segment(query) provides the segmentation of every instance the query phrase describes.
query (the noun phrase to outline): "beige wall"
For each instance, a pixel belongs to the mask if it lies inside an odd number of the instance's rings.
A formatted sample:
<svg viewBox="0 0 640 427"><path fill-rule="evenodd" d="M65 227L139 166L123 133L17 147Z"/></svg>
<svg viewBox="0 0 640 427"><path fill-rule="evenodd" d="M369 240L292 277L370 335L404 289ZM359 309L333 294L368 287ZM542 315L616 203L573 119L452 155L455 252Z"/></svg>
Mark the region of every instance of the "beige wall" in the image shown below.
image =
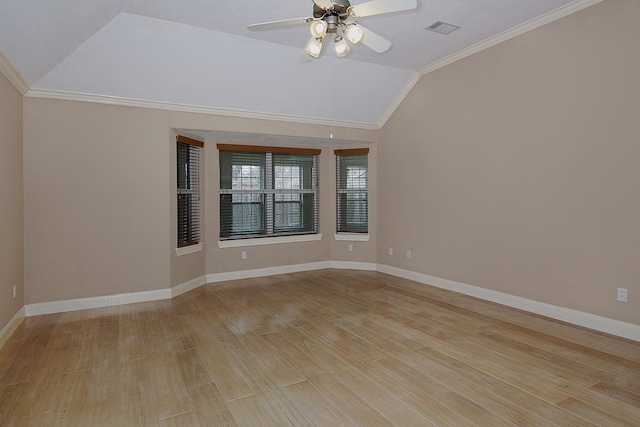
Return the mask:
<svg viewBox="0 0 640 427"><path fill-rule="evenodd" d="M638 54L640 2L633 0L608 0L422 77L379 134L379 192L378 261L404 269L474 285L640 325L640 199L638 190L640 181L640 58ZM629 288L629 303L616 303L616 287ZM399 254L412 249L413 259L386 255L390 245Z"/></svg>
<svg viewBox="0 0 640 427"><path fill-rule="evenodd" d="M24 304L23 249L23 190L22 167L22 96L0 72L0 331L4 328ZM17 292L13 299L13 288L15 284Z"/></svg>
<svg viewBox="0 0 640 427"><path fill-rule="evenodd" d="M218 248L218 175L216 141L212 138L205 143L204 198L205 251L181 256L176 256L175 177L175 129L184 129L251 132L325 139L332 132L336 138L363 141L365 145L375 140L375 132L369 131L256 120L64 101L26 98L24 102L25 268L26 304L163 289L187 282L206 274L330 260L336 214L332 212L334 176L335 163L332 147L323 147L321 162L321 231L325 235L321 242L300 243L223 249ZM369 242L355 260L375 261L375 247ZM248 260L242 261L240 255L241 250L248 251Z"/></svg>
<svg viewBox="0 0 640 427"><path fill-rule="evenodd" d="M169 205L169 151L170 130L167 125L169 113L141 109L25 98L24 166L25 200L25 284L26 304L167 288L169 284Z"/></svg>

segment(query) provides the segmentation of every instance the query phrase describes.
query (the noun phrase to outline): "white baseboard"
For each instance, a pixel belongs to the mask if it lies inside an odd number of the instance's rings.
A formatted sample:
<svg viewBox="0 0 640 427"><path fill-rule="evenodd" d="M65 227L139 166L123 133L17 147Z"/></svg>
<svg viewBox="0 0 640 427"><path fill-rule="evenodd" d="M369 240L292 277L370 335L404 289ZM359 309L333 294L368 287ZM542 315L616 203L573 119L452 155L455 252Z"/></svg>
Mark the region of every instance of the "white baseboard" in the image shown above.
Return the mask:
<svg viewBox="0 0 640 427"><path fill-rule="evenodd" d="M271 267L257 269L228 272L207 274L207 283L214 283L226 281L252 278L299 272L310 271L322 269L331 268L331 261L323 261L318 262Z"/></svg>
<svg viewBox="0 0 640 427"><path fill-rule="evenodd" d="M640 341L640 325L633 324L550 304L484 288L401 269L379 263L377 271L404 278L429 285L475 297L548 317L591 329L633 340Z"/></svg>
<svg viewBox="0 0 640 427"><path fill-rule="evenodd" d="M340 269L347 269L367 271L377 271L377 264L373 263L358 262L338 261L330 261L329 268Z"/></svg>
<svg viewBox="0 0 640 427"><path fill-rule="evenodd" d="M196 278L189 281L172 287L170 291L171 291L171 299L177 296L190 291L206 284L207 282L207 278L206 274Z"/></svg>
<svg viewBox="0 0 640 427"><path fill-rule="evenodd" d="M633 324L567 308L553 305L484 288L381 264L343 261L323 261L317 262L229 272L207 274L167 289L121 294L106 296L39 303L26 305L0 333L0 344L5 335L12 333L18 325L22 317L142 302L169 299L210 283L252 278L332 268L371 271L377 271L406 279L490 301L591 329L640 342L640 325Z"/></svg>
<svg viewBox="0 0 640 427"><path fill-rule="evenodd" d="M26 316L31 316L56 313L121 305L135 303L161 300L170 299L201 286L207 283L204 275L173 287L169 289L162 289L119 294L95 297L82 298L47 302L31 304L25 306L26 312Z"/></svg>
<svg viewBox="0 0 640 427"><path fill-rule="evenodd" d="M22 307L12 318L0 331L0 350L6 342L11 336L25 318L25 307Z"/></svg>
<svg viewBox="0 0 640 427"><path fill-rule="evenodd" d="M119 294L96 297L81 298L75 299L29 304L25 306L26 312L26 316L31 316L88 309L151 301L167 299L172 298L171 289L156 290Z"/></svg>
<svg viewBox="0 0 640 427"><path fill-rule="evenodd" d="M206 277L206 283L214 283L226 281L270 276L275 275L309 271L332 268L339 269L349 269L375 271L377 265L373 263L338 261L324 261L318 262L279 266L256 269L230 272L208 274Z"/></svg>
<svg viewBox="0 0 640 427"><path fill-rule="evenodd" d="M280 266L249 270L208 274L196 278L168 289L155 290L95 297L73 299L30 304L25 306L26 316L31 316L80 310L159 300L170 299L209 283L268 276L282 274L331 268L344 269L375 270L376 265L372 263L358 263L334 261L319 262Z"/></svg>

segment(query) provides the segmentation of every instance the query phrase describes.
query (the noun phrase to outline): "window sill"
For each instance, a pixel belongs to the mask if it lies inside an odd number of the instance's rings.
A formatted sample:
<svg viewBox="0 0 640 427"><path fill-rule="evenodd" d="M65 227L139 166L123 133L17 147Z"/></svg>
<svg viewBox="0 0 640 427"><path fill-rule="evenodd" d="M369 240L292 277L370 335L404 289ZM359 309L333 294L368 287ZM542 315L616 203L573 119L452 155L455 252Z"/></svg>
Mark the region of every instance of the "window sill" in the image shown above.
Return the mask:
<svg viewBox="0 0 640 427"><path fill-rule="evenodd" d="M323 235L321 232L317 234L313 234L290 236L269 237L246 239L242 239L218 241L218 246L221 248L226 248L265 245L304 242L317 241L321 240Z"/></svg>
<svg viewBox="0 0 640 427"><path fill-rule="evenodd" d="M370 235L368 234L350 233L342 233L338 234L334 234L334 239L337 241L360 241L365 242L370 240Z"/></svg>
<svg viewBox="0 0 640 427"><path fill-rule="evenodd" d="M178 248L175 249L176 253L177 256L181 256L193 253L202 251L204 246L203 242L193 245L186 246Z"/></svg>

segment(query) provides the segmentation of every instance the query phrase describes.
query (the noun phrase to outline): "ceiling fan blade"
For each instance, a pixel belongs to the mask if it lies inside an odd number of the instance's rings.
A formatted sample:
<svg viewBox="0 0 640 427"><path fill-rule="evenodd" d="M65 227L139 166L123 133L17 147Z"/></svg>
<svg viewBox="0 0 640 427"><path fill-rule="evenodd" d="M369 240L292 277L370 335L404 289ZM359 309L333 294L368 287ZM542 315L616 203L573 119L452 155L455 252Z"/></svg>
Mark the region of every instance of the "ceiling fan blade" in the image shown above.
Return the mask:
<svg viewBox="0 0 640 427"><path fill-rule="evenodd" d="M362 43L378 53L382 53L386 51L391 47L392 43L386 39L377 34L370 30L365 28L358 24L362 28L364 32L364 37Z"/></svg>
<svg viewBox="0 0 640 427"><path fill-rule="evenodd" d="M368 2L356 5L351 7L351 14L355 17L363 17L406 10L417 8L417 0L373 0Z"/></svg>
<svg viewBox="0 0 640 427"><path fill-rule="evenodd" d="M314 3L320 8L324 10L331 10L333 9L333 5L331 0L313 0Z"/></svg>
<svg viewBox="0 0 640 427"><path fill-rule="evenodd" d="M313 18L295 18L283 20L266 22L262 23L252 24L248 26L248 29L253 31L268 30L289 26L304 24L309 22L313 20Z"/></svg>

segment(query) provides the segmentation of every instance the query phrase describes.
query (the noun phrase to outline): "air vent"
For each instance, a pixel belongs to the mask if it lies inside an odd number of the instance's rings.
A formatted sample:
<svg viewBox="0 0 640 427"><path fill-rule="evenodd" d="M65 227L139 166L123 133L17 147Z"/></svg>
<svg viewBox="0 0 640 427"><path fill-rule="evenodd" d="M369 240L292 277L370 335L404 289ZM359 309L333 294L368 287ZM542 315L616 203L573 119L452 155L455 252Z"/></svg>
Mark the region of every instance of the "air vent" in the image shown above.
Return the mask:
<svg viewBox="0 0 640 427"><path fill-rule="evenodd" d="M434 23L425 28L427 30L433 31L442 34L447 35L460 28L462 28L461 27L440 21L438 21Z"/></svg>

